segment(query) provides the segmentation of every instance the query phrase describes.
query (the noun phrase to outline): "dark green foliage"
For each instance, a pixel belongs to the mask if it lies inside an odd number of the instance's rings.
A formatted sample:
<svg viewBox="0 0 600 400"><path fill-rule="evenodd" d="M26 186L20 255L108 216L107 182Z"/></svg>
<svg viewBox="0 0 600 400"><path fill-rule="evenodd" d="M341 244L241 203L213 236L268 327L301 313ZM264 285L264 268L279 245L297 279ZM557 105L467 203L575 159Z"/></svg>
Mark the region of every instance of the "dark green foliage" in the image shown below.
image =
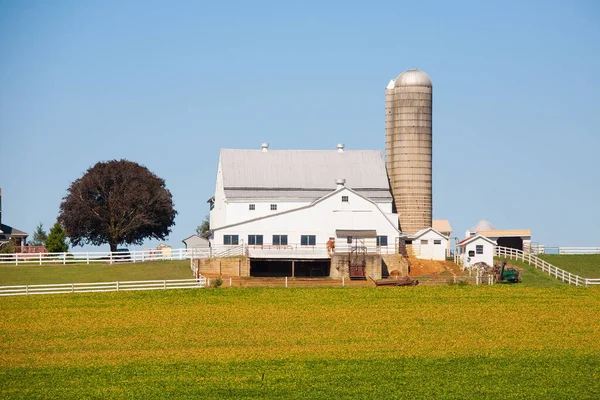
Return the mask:
<svg viewBox="0 0 600 400"><path fill-rule="evenodd" d="M69 247L66 238L66 233L62 226L57 221L52 227L47 238L45 242L45 246L50 253L59 252L66 252Z"/></svg>
<svg viewBox="0 0 600 400"><path fill-rule="evenodd" d="M14 244L13 240L11 240L1 246L0 253L5 254L12 254L16 252L15 244Z"/></svg>
<svg viewBox="0 0 600 400"><path fill-rule="evenodd" d="M207 215L203 221L201 225L199 225L196 229L196 233L198 234L202 234L209 231L210 229L210 219L208 215Z"/></svg>
<svg viewBox="0 0 600 400"><path fill-rule="evenodd" d="M82 177L73 182L60 206L59 220L65 227L73 245L91 244L96 245L109 244L111 251L116 251L118 245L124 243L131 245L141 245L146 238L164 240L169 234L174 223L176 212L174 208L170 191L166 189L165 181L137 163L125 160L113 160L106 162L99 162L88 170Z"/></svg>
<svg viewBox="0 0 600 400"><path fill-rule="evenodd" d="M37 246L44 246L48 236L44 229L43 228L43 223L40 222L38 226L37 226L33 235L33 237L30 243L30 245Z"/></svg>

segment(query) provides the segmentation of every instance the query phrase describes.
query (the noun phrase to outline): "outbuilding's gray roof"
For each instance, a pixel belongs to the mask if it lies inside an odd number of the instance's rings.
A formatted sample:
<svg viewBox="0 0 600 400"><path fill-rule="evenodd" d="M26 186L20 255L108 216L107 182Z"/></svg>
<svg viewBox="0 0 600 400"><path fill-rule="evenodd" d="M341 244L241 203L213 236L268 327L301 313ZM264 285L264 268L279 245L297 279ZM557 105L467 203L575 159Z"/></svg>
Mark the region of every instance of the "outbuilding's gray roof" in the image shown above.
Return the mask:
<svg viewBox="0 0 600 400"><path fill-rule="evenodd" d="M355 190L374 189L381 196L381 191L385 191L389 197L389 186L382 152L377 150L348 150L341 152L334 150L271 150L267 151L255 150L221 149L220 159L223 176L223 186L232 196L236 193L228 190L235 189L240 190L247 194L253 190L274 189L294 192L296 194L302 191L314 191L315 193L305 193L310 197L318 197L322 190L331 191L336 189L336 179L342 178L346 180L346 186Z"/></svg>

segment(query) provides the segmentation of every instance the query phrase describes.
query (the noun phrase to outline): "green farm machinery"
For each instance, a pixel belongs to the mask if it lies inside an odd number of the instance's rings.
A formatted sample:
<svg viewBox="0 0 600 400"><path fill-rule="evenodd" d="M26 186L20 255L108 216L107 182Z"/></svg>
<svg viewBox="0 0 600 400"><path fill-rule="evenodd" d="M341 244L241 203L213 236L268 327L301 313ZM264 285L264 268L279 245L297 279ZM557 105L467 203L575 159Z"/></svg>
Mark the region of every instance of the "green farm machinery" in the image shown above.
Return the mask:
<svg viewBox="0 0 600 400"><path fill-rule="evenodd" d="M507 262L504 260L501 265L501 266L496 268L496 275L495 279L497 283L521 283L521 278L520 274L515 268L511 267L506 267Z"/></svg>

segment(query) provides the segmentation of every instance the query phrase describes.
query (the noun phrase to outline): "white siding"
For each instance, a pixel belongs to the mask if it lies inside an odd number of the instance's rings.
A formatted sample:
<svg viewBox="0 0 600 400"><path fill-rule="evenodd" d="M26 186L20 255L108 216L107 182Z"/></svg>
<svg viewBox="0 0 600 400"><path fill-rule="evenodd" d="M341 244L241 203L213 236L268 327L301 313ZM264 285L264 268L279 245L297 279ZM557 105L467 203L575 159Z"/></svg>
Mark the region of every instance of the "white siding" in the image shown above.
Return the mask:
<svg viewBox="0 0 600 400"><path fill-rule="evenodd" d="M416 258L432 260L445 260L448 243L448 238L444 237L433 230L430 230L420 236L416 240L412 240L415 247L419 246L420 251ZM440 241L440 244L435 244L436 239ZM427 244L422 243L426 239Z"/></svg>
<svg viewBox="0 0 600 400"><path fill-rule="evenodd" d="M461 256L463 260L463 266L468 267L474 264L479 262L483 262L493 267L494 245L489 242L481 237L476 239L469 243L465 246L461 246L463 253ZM479 244L483 246L483 254L477 254L476 248ZM469 256L469 251L473 252L474 256Z"/></svg>
<svg viewBox="0 0 600 400"><path fill-rule="evenodd" d="M332 195L310 206L274 216L215 230L213 244L218 245L223 244L223 235L239 235L240 243L247 243L249 234L263 234L263 245L271 245L273 234L282 235L288 235L288 245L300 244L301 235L315 235L317 244L325 244L329 237L335 237L337 229L358 230L376 230L378 235L388 236L388 244L393 245L398 234L397 227L397 214L394 219L395 225L388 218L376 205L347 189L343 188ZM348 196L349 202L342 202L342 196Z"/></svg>

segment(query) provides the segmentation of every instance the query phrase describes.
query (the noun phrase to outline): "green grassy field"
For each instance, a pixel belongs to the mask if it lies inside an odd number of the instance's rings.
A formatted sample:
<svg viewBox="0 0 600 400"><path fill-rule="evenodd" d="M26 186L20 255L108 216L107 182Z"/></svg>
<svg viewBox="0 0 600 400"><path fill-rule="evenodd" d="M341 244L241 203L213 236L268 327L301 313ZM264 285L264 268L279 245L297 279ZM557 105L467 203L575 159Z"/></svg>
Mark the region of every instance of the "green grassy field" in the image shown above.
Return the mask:
<svg viewBox="0 0 600 400"><path fill-rule="evenodd" d="M599 398L600 389L600 290L568 287L548 288L497 285L456 287L257 289L224 288L175 291L108 293L0 298L0 398L223 398L530 398Z"/></svg>
<svg viewBox="0 0 600 400"><path fill-rule="evenodd" d="M592 255L540 255L539 257L559 268L586 278L600 278L600 254L594 254Z"/></svg>
<svg viewBox="0 0 600 400"><path fill-rule="evenodd" d="M143 280L186 279L193 278L189 261L183 261L158 261L139 263L97 264L35 265L0 265L0 285L46 284L63 283L98 282Z"/></svg>
<svg viewBox="0 0 600 400"><path fill-rule="evenodd" d="M522 281L517 285L527 287L564 287L569 285L543 271L523 262L509 259L507 259L507 262L512 265L517 266L520 271ZM503 258L496 257L495 259L500 262Z"/></svg>

